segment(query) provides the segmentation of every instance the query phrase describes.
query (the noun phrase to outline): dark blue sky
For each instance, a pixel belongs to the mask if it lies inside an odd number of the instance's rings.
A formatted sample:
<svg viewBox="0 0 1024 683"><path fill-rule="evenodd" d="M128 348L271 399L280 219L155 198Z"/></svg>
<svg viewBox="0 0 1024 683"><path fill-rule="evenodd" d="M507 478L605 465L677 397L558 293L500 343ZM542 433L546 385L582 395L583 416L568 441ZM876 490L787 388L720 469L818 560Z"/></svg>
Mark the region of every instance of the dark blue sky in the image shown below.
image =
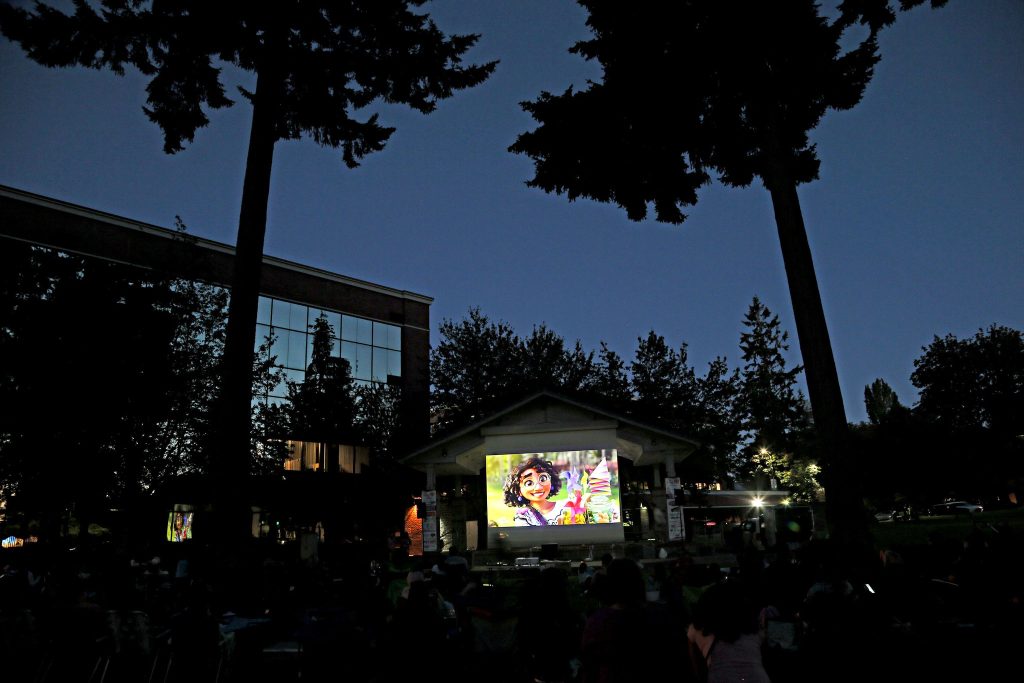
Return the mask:
<svg viewBox="0 0 1024 683"><path fill-rule="evenodd" d="M351 172L337 154L307 141L280 144L276 152L266 253L434 297L432 334L443 318L461 319L472 305L524 334L541 321L566 338L595 350L602 339L628 359L639 337L653 328L673 345L688 342L691 362L700 370L717 354L737 365L742 316L755 294L777 313L793 337L792 362L799 362L790 304L768 194L759 186L739 190L710 186L682 227L628 222L622 210L586 201L573 203L523 186L533 170L529 160L505 152L518 134L534 126L517 104L543 91L583 85L595 70L566 49L586 34L583 11L570 0L438 0L426 6L444 31L481 33L473 61L502 60L496 73L485 85L457 95L427 117L391 107L381 107L383 121L398 128L387 148ZM822 161L821 178L800 191L849 419L864 420L863 386L880 376L888 381L906 404L917 400L909 379L914 359L934 335L968 335L993 323L1024 329L1024 4L1017 0L953 0L943 10L920 8L902 16L881 38L881 62L860 106L848 112L830 113L813 135ZM47 70L25 59L18 48L0 39L0 183L167 227L179 214L195 235L234 243L250 110L244 102L218 113L185 152L166 157L159 131L143 116L144 79L83 70Z"/></svg>

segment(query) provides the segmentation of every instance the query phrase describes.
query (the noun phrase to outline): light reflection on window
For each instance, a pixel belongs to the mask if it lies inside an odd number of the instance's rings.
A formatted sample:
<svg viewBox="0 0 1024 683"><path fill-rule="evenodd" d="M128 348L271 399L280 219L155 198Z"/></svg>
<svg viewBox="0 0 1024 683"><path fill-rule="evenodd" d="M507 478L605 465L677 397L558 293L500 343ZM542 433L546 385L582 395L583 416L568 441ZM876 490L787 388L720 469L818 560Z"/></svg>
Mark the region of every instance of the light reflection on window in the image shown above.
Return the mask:
<svg viewBox="0 0 1024 683"><path fill-rule="evenodd" d="M387 383L389 376L401 377L401 327L328 310L261 296L259 300L256 348L264 342L269 333L275 337L270 352L277 367L285 369L287 379L298 383L304 379L306 368L312 357L312 326L320 316L326 317L334 334L331 353L348 361L354 385L367 386L373 383ZM269 393L273 403L287 402L287 384L282 382Z"/></svg>

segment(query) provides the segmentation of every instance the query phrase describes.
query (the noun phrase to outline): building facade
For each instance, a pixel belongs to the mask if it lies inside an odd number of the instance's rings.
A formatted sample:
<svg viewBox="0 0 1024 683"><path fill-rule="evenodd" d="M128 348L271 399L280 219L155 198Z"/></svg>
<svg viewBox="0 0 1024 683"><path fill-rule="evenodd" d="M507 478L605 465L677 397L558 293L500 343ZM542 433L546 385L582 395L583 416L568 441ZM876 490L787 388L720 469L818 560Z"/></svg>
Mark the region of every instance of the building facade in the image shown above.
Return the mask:
<svg viewBox="0 0 1024 683"><path fill-rule="evenodd" d="M400 386L402 398L401 411L408 445L427 439L429 427L429 313L432 297L348 277L266 255L263 264L257 331L258 343L271 334L273 341L272 351L287 380L302 381L313 348L310 326L320 315L326 317L334 331L333 353L348 360L356 384L383 383ZM16 240L65 252L122 263L228 288L234 267L233 246L192 236L182 237L180 232L0 185L0 240ZM287 400L284 381L261 399L272 402Z"/></svg>

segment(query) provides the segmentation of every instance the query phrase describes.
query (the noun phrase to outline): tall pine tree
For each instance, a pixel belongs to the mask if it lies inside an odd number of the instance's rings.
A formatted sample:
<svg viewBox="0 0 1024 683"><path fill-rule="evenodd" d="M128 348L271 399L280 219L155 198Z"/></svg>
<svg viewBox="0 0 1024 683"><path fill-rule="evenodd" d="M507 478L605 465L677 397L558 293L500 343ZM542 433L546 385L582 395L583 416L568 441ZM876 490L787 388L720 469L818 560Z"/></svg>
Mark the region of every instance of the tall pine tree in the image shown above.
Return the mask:
<svg viewBox="0 0 1024 683"><path fill-rule="evenodd" d="M740 477L752 475L756 468L755 456L762 456L766 453L793 453L798 432L807 427L805 400L796 385L802 367L788 368L784 353L789 349L787 332L782 329L778 318L755 295L742 322L747 330L740 335L740 348L744 364L739 377L739 394L737 403L745 442L737 455L736 466Z"/></svg>

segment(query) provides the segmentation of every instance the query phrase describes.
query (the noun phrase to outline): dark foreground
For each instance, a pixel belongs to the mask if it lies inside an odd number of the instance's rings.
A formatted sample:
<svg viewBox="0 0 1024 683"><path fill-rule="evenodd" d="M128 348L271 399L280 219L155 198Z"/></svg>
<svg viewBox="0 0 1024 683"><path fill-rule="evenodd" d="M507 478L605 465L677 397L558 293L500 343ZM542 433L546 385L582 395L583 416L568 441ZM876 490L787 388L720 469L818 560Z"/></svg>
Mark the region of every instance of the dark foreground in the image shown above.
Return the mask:
<svg viewBox="0 0 1024 683"><path fill-rule="evenodd" d="M586 635L610 603L601 562L556 562L532 568L474 567L457 554L415 559L367 547L335 548L313 564L261 549L227 565L196 546L173 557L102 547L87 552L28 547L3 551L4 574L0 578L0 679L10 682L212 681L250 683L293 681L591 681L600 672L617 671L622 680L638 680L654 674L663 680L697 681L703 673L688 644L685 632L698 597L714 582L741 582L756 604L764 665L772 681L959 681L1020 680L1024 649L1022 545L1010 530L975 526L959 545L879 553L878 560L857 571L840 565L829 543L817 540L802 548L764 552L749 547L728 570L685 555L643 565L645 602L631 606L639 627L618 638L619 647L589 648Z"/></svg>

